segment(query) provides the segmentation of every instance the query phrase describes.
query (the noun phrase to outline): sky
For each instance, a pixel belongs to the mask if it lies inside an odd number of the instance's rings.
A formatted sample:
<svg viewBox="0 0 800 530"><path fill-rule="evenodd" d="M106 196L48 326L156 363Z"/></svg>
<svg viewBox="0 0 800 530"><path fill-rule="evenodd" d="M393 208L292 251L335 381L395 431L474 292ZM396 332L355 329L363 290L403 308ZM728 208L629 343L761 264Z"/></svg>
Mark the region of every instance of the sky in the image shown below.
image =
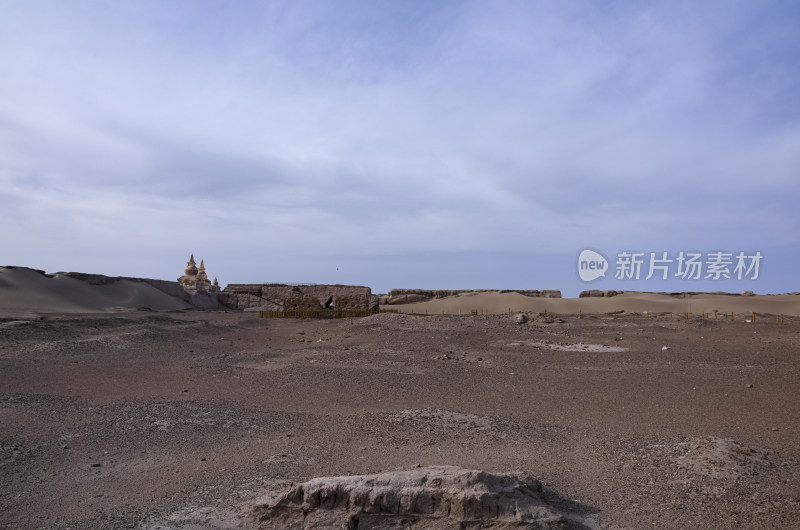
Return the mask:
<svg viewBox="0 0 800 530"><path fill-rule="evenodd" d="M800 292L800 4L792 1L380 1L54 1L0 0L0 265L176 280L192 252L221 283L303 282L369 285L376 293L395 288L470 289L559 289L568 297L585 290ZM682 279L674 268L662 277L614 278L620 252L676 256L681 252L747 254L762 254L758 278ZM577 259L582 249L594 249L608 259L608 274L589 283L579 279Z"/></svg>

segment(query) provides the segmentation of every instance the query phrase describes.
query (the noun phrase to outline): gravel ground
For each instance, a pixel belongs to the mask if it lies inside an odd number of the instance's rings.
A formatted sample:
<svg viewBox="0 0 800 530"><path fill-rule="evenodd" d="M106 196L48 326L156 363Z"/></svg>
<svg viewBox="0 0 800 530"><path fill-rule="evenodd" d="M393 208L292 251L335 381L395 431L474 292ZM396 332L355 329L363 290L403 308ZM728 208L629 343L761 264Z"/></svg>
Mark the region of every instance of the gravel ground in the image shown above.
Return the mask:
<svg viewBox="0 0 800 530"><path fill-rule="evenodd" d="M143 311L108 315L52 315L42 320L0 320L0 526L11 528L157 528L215 524L227 510L247 505L267 488L315 477L373 473L424 466L451 465L494 472L521 472L541 480L552 504L597 528L787 528L800 526L800 321L773 322L680 321L667 318L535 315L520 325L513 316L418 316L394 314L330 321L263 320L246 313L185 312L157 313Z"/></svg>

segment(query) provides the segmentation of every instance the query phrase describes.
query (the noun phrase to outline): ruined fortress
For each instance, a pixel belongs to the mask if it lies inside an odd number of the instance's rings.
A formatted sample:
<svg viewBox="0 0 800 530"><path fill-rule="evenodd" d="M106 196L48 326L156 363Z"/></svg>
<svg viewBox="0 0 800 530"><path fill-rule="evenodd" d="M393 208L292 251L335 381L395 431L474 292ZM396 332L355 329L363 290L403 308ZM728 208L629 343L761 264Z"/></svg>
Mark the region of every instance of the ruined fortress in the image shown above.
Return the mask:
<svg viewBox="0 0 800 530"><path fill-rule="evenodd" d="M222 308L241 310L282 311L317 311L328 310L348 312L378 311L380 305L395 305L428 301L432 299L486 292L517 293L530 297L553 298L561 298L561 292L557 290L450 290L394 289L385 295L373 295L370 288L365 286L300 284L230 284L221 290L216 277L213 282L208 279L203 260L197 267L192 253L182 276L177 281L187 294L211 297Z"/></svg>
<svg viewBox="0 0 800 530"><path fill-rule="evenodd" d="M332 309L339 311L366 311L378 309L378 298L373 296L369 287L337 285L297 285L275 284L230 284L221 291L217 278L210 282L202 259L198 268L192 253L182 276L177 281L184 291L190 295L205 294L213 296L221 307L232 309L255 309L269 311L302 311Z"/></svg>

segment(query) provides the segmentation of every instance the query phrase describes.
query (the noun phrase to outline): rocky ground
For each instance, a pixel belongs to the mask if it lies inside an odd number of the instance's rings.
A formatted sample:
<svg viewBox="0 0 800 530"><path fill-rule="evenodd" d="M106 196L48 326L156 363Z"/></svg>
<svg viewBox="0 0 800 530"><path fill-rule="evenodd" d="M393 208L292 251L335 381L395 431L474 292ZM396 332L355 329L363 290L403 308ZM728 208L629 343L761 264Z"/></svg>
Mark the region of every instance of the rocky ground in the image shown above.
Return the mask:
<svg viewBox="0 0 800 530"><path fill-rule="evenodd" d="M11 528L171 528L255 524L265 492L288 491L316 477L362 475L431 466L452 466L501 474L520 473L540 481L547 506L579 528L786 528L800 526L800 321L683 321L640 316L575 318L534 315L520 324L514 316L418 316L394 314L330 321L266 320L252 314L201 312L154 313L145 311L107 315L54 315L41 320L0 320L0 526Z"/></svg>

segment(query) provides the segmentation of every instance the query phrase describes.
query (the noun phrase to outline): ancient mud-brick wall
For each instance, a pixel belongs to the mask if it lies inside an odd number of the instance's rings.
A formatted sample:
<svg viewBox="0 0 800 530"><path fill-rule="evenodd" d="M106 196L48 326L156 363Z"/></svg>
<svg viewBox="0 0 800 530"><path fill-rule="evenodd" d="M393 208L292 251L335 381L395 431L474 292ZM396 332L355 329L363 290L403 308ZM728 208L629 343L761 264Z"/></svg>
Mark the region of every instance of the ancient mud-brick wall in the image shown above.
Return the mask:
<svg viewBox="0 0 800 530"><path fill-rule="evenodd" d="M561 298L561 292L558 290L493 290L487 289L465 290L434 290L412 289L392 289L387 296L382 296L380 300L380 304L386 304L390 305L411 303L427 301L436 298L441 298L472 293L517 293L531 297L556 298Z"/></svg>
<svg viewBox="0 0 800 530"><path fill-rule="evenodd" d="M428 298L441 298L463 294L474 293L493 293L497 292L504 293L517 293L531 297L539 297L560 298L562 293L558 290L507 290L485 289L463 290L435 290L413 289L393 289L389 292L389 296L414 295L419 295Z"/></svg>
<svg viewBox="0 0 800 530"><path fill-rule="evenodd" d="M579 298L596 297L612 297L622 293L622 291L617 291L611 290L607 291L593 290L589 290L585 291L581 291L579 294Z"/></svg>
<svg viewBox="0 0 800 530"><path fill-rule="evenodd" d="M550 298L562 298L561 291L559 290L542 290L540 291L539 292L539 297ZM526 294L523 291L522 294Z"/></svg>
<svg viewBox="0 0 800 530"><path fill-rule="evenodd" d="M710 292L653 292L627 291L629 293L668 295L677 298L685 298L697 295L707 295L709 294L731 296L754 296L753 291L744 291L740 293L721 292L721 291L709 293ZM580 298L591 297L613 297L625 293L626 291L617 291L611 290L607 291L593 290L589 290L585 291L581 291L579 295Z"/></svg>
<svg viewBox="0 0 800 530"><path fill-rule="evenodd" d="M355 310L362 311L371 309L372 294L370 287L356 286L332 285L320 285L314 286L303 287L302 292L317 299L323 307L332 307L337 310Z"/></svg>
<svg viewBox="0 0 800 530"><path fill-rule="evenodd" d="M323 306L317 298L303 292L297 286L286 293L281 300L282 309L285 311L296 311L319 310L323 308Z"/></svg>
<svg viewBox="0 0 800 530"><path fill-rule="evenodd" d="M227 307L234 309L245 309L253 307L262 307L268 304L270 302L260 297L262 296L249 293L225 292L221 292L219 295L220 302ZM264 308L270 310L280 310L280 307L276 306L277 307Z"/></svg>
<svg viewBox="0 0 800 530"><path fill-rule="evenodd" d="M221 295L220 299L230 307L238 309L257 308L268 310L311 310L324 309L347 310L366 310L378 307L369 287L336 285L292 286L280 284L231 284L226 287Z"/></svg>

